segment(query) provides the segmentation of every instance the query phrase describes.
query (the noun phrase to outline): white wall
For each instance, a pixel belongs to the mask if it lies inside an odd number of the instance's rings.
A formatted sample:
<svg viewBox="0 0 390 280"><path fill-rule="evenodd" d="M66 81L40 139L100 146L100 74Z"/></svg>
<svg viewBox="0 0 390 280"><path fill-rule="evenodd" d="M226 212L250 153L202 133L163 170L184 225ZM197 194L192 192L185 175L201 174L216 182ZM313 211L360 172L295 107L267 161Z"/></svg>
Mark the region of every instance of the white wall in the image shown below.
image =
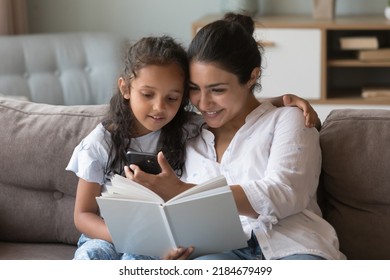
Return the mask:
<svg viewBox="0 0 390 280"><path fill-rule="evenodd" d="M312 11L312 0L261 0L259 1L261 13L268 14L310 14ZM383 10L387 3L387 0L336 0L336 15L344 15L367 14L383 14Z"/></svg>
<svg viewBox="0 0 390 280"><path fill-rule="evenodd" d="M169 34L187 46L191 39L191 23L206 14L215 13L220 13L225 5L221 2L233 0L28 0L30 29L32 33L64 32L71 31L100 31L111 32L128 38L132 40L137 40L143 36ZM310 15L312 10L312 0L258 0L259 15L290 14L296 15L300 14ZM355 14L378 14L383 15L383 10L386 5L387 0L337 0L336 9L336 16ZM330 110L350 106L346 105L319 105L314 106L323 121ZM377 108L382 106L367 106Z"/></svg>
<svg viewBox="0 0 390 280"><path fill-rule="evenodd" d="M211 13L218 13L220 10L220 0L109 0L29 0L29 15L30 29L32 33L39 33L73 31L101 31L112 32L126 37L132 40L137 40L143 36L167 34L172 36L186 44L191 40L191 23L206 14Z"/></svg>
<svg viewBox="0 0 390 280"><path fill-rule="evenodd" d="M132 40L137 40L142 36L168 34L183 42L186 46L191 39L191 23L206 14L221 12L223 5L222 1L232 1L230 0L28 0L30 29L32 33L62 32L69 31L101 31L112 32L126 37ZM311 14L312 0L258 0L259 15L280 14ZM387 0L336 0L336 15L353 14L382 14Z"/></svg>

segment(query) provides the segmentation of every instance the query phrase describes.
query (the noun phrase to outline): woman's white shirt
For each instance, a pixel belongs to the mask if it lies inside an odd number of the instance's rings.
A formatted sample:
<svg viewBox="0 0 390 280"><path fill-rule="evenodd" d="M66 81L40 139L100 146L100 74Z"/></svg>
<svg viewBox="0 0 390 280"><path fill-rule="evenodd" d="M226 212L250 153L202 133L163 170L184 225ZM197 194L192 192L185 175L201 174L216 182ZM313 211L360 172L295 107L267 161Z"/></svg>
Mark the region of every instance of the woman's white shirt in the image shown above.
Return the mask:
<svg viewBox="0 0 390 280"><path fill-rule="evenodd" d="M275 259L294 254L309 254L318 255L327 259L344 259L345 257L338 249L339 245L337 237L333 227L321 218L321 213L316 201L316 194L321 168L321 154L318 131L314 128L306 128L301 110L291 107L275 108L271 103L263 103L248 115L245 123L235 135L230 144L224 153L220 163L218 163L214 144L214 135L206 128L202 128L198 137L191 139L187 142L186 161L182 180L198 184L221 174L225 176L229 185L241 185L247 196L253 208L260 216L256 219L240 216L243 228L248 237L254 232L261 247L262 252L267 259Z"/></svg>

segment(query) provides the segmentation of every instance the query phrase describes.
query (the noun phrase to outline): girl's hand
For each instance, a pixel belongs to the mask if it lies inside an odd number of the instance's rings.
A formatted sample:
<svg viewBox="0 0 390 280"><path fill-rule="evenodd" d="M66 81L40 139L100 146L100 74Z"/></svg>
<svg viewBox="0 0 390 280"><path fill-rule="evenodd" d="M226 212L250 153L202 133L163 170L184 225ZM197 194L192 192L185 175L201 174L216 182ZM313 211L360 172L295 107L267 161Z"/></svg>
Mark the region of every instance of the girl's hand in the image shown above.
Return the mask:
<svg viewBox="0 0 390 280"><path fill-rule="evenodd" d="M180 247L174 250L173 250L166 255L161 259L166 260L183 260L188 259L188 258L193 251L195 249L192 247L186 248L182 248Z"/></svg>
<svg viewBox="0 0 390 280"><path fill-rule="evenodd" d="M308 127L316 127L318 130L321 126L321 123L317 113L313 108L308 101L297 96L293 94L286 94L284 95L283 96L283 105L286 106L295 106L301 109L303 112L305 119L305 125Z"/></svg>
<svg viewBox="0 0 390 280"><path fill-rule="evenodd" d="M138 166L134 165L130 165L130 168L125 165L125 173L126 177L131 179L136 182L150 189L161 197L165 201L190 188L195 185L185 183L180 180L165 158L162 152L158 152L157 159L159 164L161 168L161 173L156 175L150 174L142 171Z"/></svg>

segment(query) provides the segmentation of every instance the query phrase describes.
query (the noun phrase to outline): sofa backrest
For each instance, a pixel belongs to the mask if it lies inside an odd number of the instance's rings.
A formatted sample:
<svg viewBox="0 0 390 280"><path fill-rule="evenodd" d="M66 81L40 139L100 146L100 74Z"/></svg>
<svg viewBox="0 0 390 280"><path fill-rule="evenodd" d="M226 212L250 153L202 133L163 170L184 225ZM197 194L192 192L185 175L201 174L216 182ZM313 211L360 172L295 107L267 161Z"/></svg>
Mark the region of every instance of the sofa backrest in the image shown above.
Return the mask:
<svg viewBox="0 0 390 280"><path fill-rule="evenodd" d="M23 96L34 102L61 105L103 104L108 102L116 86L116 80L120 71L122 51L124 40L109 34L101 33L55 33L51 34L40 34L5 36L0 36L0 94L10 96Z"/></svg>
<svg viewBox="0 0 390 280"><path fill-rule="evenodd" d="M74 173L65 170L75 147L102 119L108 108L108 105L71 106L57 106L0 98L0 241L31 242L59 242L69 244L76 244L79 234L74 226L73 215L76 188L78 179Z"/></svg>
<svg viewBox="0 0 390 280"><path fill-rule="evenodd" d="M389 166L390 156L390 110L369 110L345 109L331 111L319 133L323 159L320 188L323 192L323 216L334 226L339 238L341 251L350 259L390 259L390 170Z"/></svg>

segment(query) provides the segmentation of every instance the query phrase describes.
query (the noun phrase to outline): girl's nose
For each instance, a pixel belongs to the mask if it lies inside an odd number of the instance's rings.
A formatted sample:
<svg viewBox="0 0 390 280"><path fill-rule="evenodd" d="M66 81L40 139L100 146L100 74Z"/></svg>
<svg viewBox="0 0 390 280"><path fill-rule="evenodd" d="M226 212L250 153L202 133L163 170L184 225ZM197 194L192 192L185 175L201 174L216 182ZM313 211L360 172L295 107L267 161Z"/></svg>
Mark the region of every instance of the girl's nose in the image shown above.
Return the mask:
<svg viewBox="0 0 390 280"><path fill-rule="evenodd" d="M161 111L165 110L165 103L163 99L159 98L160 99L156 99L153 105L153 109L157 111Z"/></svg>

